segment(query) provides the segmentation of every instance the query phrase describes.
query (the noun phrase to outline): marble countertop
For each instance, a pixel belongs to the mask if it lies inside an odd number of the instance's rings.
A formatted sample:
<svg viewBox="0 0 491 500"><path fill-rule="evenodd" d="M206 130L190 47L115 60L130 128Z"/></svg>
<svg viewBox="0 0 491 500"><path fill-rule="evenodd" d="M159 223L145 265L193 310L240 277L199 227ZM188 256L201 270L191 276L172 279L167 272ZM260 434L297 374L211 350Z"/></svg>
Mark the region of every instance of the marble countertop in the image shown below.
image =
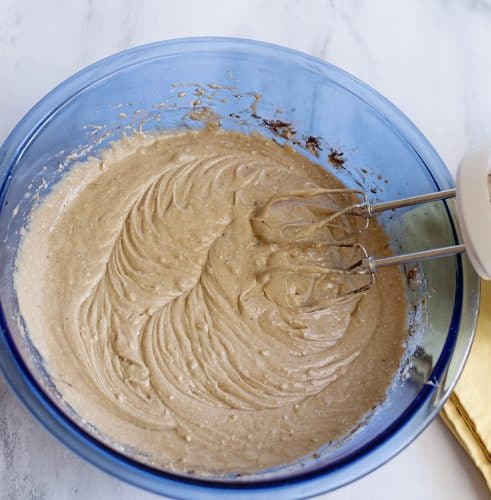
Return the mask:
<svg viewBox="0 0 491 500"><path fill-rule="evenodd" d="M491 139L491 0L306 0L299 2L284 0L252 0L237 2L218 0L173 2L162 0L119 0L72 2L61 0L1 0L0 5L0 143L24 113L51 88L77 70L103 57L132 46L168 38L202 35L235 36L263 40L295 48L327 60L366 81L402 109L426 135L452 171L468 148ZM84 462L61 445L32 419L0 377L0 499L88 499L149 500L156 497L110 477ZM399 456L367 477L326 496L330 499L378 499L448 498L487 499L490 495L478 473L439 419Z"/></svg>

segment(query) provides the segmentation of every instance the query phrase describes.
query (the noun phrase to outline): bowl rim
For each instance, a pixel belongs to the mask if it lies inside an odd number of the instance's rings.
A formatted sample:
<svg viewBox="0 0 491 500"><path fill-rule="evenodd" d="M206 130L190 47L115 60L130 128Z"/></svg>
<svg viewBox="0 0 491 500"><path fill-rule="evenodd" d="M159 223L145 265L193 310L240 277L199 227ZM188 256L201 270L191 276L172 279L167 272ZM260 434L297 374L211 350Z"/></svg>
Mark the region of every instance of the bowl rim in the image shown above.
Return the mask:
<svg viewBox="0 0 491 500"><path fill-rule="evenodd" d="M412 402L392 424L360 448L333 463L305 472L300 471L282 479L244 480L233 482L183 476L146 465L124 455L93 437L63 413L33 377L23 360L8 329L2 304L0 304L0 355L2 372L13 390L36 419L52 434L81 457L109 473L135 485L159 493L182 495L184 486L199 488L202 494L236 493L239 488L242 494L269 494L272 488L288 488L288 495L308 496L326 491L320 479L369 457L375 451L389 442L428 402L437 389L435 385L425 384ZM350 74L326 62L302 52L277 45L248 39L225 37L193 37L160 41L142 45L116 53L82 69L58 85L44 97L21 119L0 148L0 207L2 207L14 166L47 121L82 92L119 72L152 59L189 52L217 50L222 51L258 51L266 56L288 58L292 63L313 65L327 77L365 102L392 127L421 160L436 186L441 190L453 186L453 180L445 165L429 142L411 121L397 108L374 89ZM455 300L448 334L441 353L429 378L438 383L445 374L452 357L458 335L464 303L464 280L478 287L478 282L459 255L456 260L456 281ZM365 471L352 473L353 477L339 481L331 489L341 486L370 472L401 451L433 420L455 385L470 348L477 319L479 290L473 290L471 303L467 308L475 312L470 319L471 331L466 349L447 392L410 437L369 463ZM455 242L459 241L458 233L451 210L445 206Z"/></svg>

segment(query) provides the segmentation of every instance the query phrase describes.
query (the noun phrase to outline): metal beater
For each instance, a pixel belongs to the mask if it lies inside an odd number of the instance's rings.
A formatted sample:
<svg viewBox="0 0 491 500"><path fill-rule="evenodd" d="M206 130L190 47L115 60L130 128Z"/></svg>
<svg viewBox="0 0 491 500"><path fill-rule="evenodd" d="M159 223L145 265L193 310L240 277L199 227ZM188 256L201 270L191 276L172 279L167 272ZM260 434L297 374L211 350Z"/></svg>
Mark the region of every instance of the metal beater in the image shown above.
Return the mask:
<svg viewBox="0 0 491 500"><path fill-rule="evenodd" d="M457 175L457 188L445 190L413 197L372 205L365 199L354 211L358 210L358 214L370 217L382 212L419 204L456 197L459 223L464 243L445 247L380 258L368 255L365 249L361 247L364 257L352 267L362 272L369 272L373 274L378 269L386 266L404 264L411 262L467 252L475 270L484 279L491 279L491 147L478 149L468 154L460 164Z"/></svg>
<svg viewBox="0 0 491 500"><path fill-rule="evenodd" d="M475 270L484 279L491 279L491 148L482 148L467 155L459 167L457 178L457 188L449 189L413 197L375 204L370 203L365 192L358 189L330 189L316 188L309 190L300 190L272 197L260 211L257 219L271 227L267 222L268 214L274 204L294 200L300 200L304 203L323 195L339 196L348 201L344 207L322 208L326 215L316 222L294 221L281 225L277 234L286 238L283 233L292 234L290 241L302 242L307 240L317 231L325 226L337 229L346 227L339 223L342 217L350 216L365 218L367 223L356 226L355 234L368 228L370 218L386 211L456 197L459 223L464 243L450 246L385 257L370 256L367 249L353 238L353 233L322 243L327 246L355 250L354 257L348 266L339 268L331 268L317 262L309 268L308 272L319 275L363 275L369 277L369 281L357 286L342 296L348 296L368 290L374 284L376 271L384 267L467 252Z"/></svg>

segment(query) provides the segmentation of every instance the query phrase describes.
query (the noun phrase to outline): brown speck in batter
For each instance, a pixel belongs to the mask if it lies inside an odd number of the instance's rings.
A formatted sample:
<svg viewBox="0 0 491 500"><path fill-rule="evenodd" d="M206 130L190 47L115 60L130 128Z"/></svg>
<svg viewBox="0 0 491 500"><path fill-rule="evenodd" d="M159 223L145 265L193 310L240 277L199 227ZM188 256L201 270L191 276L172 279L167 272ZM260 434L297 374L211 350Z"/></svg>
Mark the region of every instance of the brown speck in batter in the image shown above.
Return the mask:
<svg viewBox="0 0 491 500"><path fill-rule="evenodd" d="M345 162L344 155L344 153L332 148L330 148L330 152L328 156L328 159L330 163L334 166L339 168L343 166Z"/></svg>
<svg viewBox="0 0 491 500"><path fill-rule="evenodd" d="M322 152L322 148L320 144L320 138L312 136L310 136L306 139L305 144L305 148L317 157L319 157L319 154L321 150Z"/></svg>
<svg viewBox="0 0 491 500"><path fill-rule="evenodd" d="M278 119L274 120L263 119L263 123L273 132L278 135L288 140L295 136L296 132L292 124Z"/></svg>

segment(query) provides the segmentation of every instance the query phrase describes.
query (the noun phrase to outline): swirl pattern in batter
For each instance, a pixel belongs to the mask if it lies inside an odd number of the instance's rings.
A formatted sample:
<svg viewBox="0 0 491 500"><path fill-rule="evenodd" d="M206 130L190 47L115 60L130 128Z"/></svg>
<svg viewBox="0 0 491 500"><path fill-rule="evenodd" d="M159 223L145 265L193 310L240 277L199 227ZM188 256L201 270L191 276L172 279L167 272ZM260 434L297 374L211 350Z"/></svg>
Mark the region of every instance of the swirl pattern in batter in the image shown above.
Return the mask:
<svg viewBox="0 0 491 500"><path fill-rule="evenodd" d="M399 365L407 332L405 299L400 273L395 268L381 272L374 287L364 294L345 297L345 292L356 285L353 279L328 272L347 264L354 255L330 244L354 228L348 217L337 219L335 224L323 224L327 213L339 207L340 198L322 190L342 187L339 181L295 151L262 137L223 131L211 126L199 131L124 139L102 157L76 166L34 212L19 252L16 282L20 308L31 337L66 402L109 439L137 451L145 460L163 467L207 473L250 472L290 462L353 430L373 407L381 401ZM387 237L376 223L360 238L372 253L387 254ZM320 196L302 197L302 193L318 192Z"/></svg>

